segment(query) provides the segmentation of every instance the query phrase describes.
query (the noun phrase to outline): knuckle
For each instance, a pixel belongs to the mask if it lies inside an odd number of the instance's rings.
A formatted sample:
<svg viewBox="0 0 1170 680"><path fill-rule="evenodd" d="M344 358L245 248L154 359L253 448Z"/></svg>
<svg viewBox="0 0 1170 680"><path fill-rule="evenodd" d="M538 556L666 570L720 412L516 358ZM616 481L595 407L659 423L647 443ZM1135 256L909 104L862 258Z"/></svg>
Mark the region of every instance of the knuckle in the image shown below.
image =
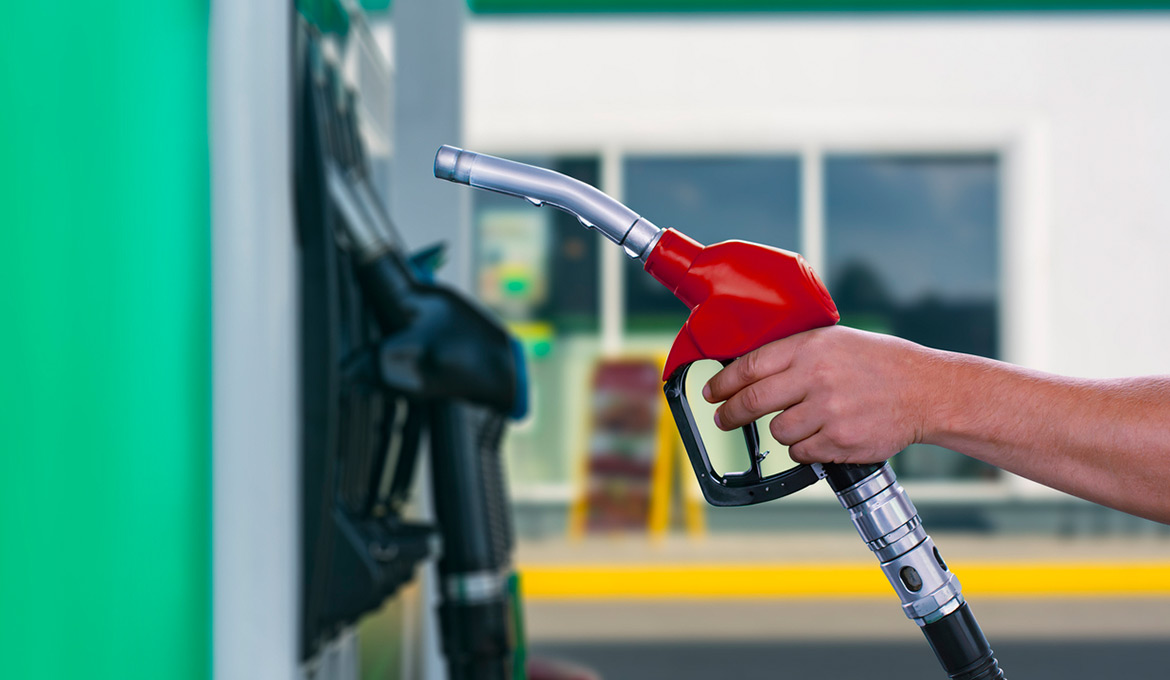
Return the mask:
<svg viewBox="0 0 1170 680"><path fill-rule="evenodd" d="M802 351L818 353L824 342L823 333L819 332L818 328L805 334L802 345Z"/></svg>
<svg viewBox="0 0 1170 680"><path fill-rule="evenodd" d="M741 393L741 403L745 411L749 414L759 414L763 405L763 396L758 388L753 385L744 389Z"/></svg>
<svg viewBox="0 0 1170 680"><path fill-rule="evenodd" d="M753 351L740 358L740 374L742 378L749 382L754 382L761 377L760 372L761 368L760 353Z"/></svg>
<svg viewBox="0 0 1170 680"><path fill-rule="evenodd" d="M831 351L835 343L833 336L833 331L834 327L822 329L817 329L809 333L803 348L806 352L818 357L824 356Z"/></svg>
<svg viewBox="0 0 1170 680"><path fill-rule="evenodd" d="M812 364L810 370L810 376L813 383L820 386L824 386L830 384L833 371L833 367L831 363L826 360L818 358Z"/></svg>
<svg viewBox="0 0 1170 680"><path fill-rule="evenodd" d="M856 428L846 425L838 425L830 430L828 434L831 442L839 449L851 449L856 447L860 442L859 434Z"/></svg>

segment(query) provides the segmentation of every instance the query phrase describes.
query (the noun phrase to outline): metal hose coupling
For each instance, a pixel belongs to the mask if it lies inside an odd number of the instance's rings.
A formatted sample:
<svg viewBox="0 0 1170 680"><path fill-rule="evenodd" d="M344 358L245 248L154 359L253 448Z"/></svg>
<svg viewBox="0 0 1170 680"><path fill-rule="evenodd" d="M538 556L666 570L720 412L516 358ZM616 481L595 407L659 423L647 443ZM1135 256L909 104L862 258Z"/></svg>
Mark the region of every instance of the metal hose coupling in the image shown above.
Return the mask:
<svg viewBox="0 0 1170 680"><path fill-rule="evenodd" d="M462 149L443 144L435 156L434 174L436 178L522 198L537 206L546 205L560 209L574 215L585 227L599 231L608 239L621 246L629 257L645 261L662 232L660 228L595 187L552 170Z"/></svg>
<svg viewBox="0 0 1170 680"><path fill-rule="evenodd" d="M879 560L883 571L901 600L904 613L921 627L931 624L956 611L964 602L959 581L946 565L930 537L926 534L916 509L887 463L861 481L836 493L841 503L849 511L852 521L863 539Z"/></svg>

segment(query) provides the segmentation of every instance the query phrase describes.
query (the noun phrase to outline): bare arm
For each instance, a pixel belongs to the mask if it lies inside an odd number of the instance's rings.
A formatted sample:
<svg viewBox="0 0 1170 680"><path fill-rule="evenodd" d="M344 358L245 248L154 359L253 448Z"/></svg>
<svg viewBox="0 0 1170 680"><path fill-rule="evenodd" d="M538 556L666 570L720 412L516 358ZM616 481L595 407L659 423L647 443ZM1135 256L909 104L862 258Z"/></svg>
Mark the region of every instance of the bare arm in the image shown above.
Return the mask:
<svg viewBox="0 0 1170 680"><path fill-rule="evenodd" d="M938 444L1079 497L1170 524L1170 376L1099 380L1066 378L967 355L929 349L900 339L840 327L810 331L767 345L736 361L711 379L703 395L711 402L725 401L716 412L716 423L729 430L781 409L769 428L797 462L881 462L912 443Z"/></svg>

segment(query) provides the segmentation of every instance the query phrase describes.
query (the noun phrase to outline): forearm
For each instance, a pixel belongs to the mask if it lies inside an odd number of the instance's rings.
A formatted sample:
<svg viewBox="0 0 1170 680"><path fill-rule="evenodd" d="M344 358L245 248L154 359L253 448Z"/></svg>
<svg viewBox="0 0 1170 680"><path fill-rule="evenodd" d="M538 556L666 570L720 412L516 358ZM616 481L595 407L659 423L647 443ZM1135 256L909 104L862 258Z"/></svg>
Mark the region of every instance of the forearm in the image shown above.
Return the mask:
<svg viewBox="0 0 1170 680"><path fill-rule="evenodd" d="M950 448L1057 489L1140 516L1170 523L1170 377L1088 380L1056 376L970 356L939 352L931 357L922 395L924 418L922 441Z"/></svg>

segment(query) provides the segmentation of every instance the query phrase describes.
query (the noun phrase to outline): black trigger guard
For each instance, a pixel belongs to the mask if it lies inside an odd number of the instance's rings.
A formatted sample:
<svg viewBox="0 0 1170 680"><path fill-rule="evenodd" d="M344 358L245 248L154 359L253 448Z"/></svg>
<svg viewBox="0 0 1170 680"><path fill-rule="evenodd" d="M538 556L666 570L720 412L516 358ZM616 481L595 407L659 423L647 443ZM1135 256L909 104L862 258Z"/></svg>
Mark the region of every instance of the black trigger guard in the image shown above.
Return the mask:
<svg viewBox="0 0 1170 680"><path fill-rule="evenodd" d="M824 475L819 470L820 466L800 465L764 478L760 469L759 432L754 422L742 427L751 467L743 472L720 475L712 466L686 396L685 380L691 364L686 364L675 371L664 386L665 395L703 495L710 505L725 507L751 505L776 499L798 491L818 481Z"/></svg>

